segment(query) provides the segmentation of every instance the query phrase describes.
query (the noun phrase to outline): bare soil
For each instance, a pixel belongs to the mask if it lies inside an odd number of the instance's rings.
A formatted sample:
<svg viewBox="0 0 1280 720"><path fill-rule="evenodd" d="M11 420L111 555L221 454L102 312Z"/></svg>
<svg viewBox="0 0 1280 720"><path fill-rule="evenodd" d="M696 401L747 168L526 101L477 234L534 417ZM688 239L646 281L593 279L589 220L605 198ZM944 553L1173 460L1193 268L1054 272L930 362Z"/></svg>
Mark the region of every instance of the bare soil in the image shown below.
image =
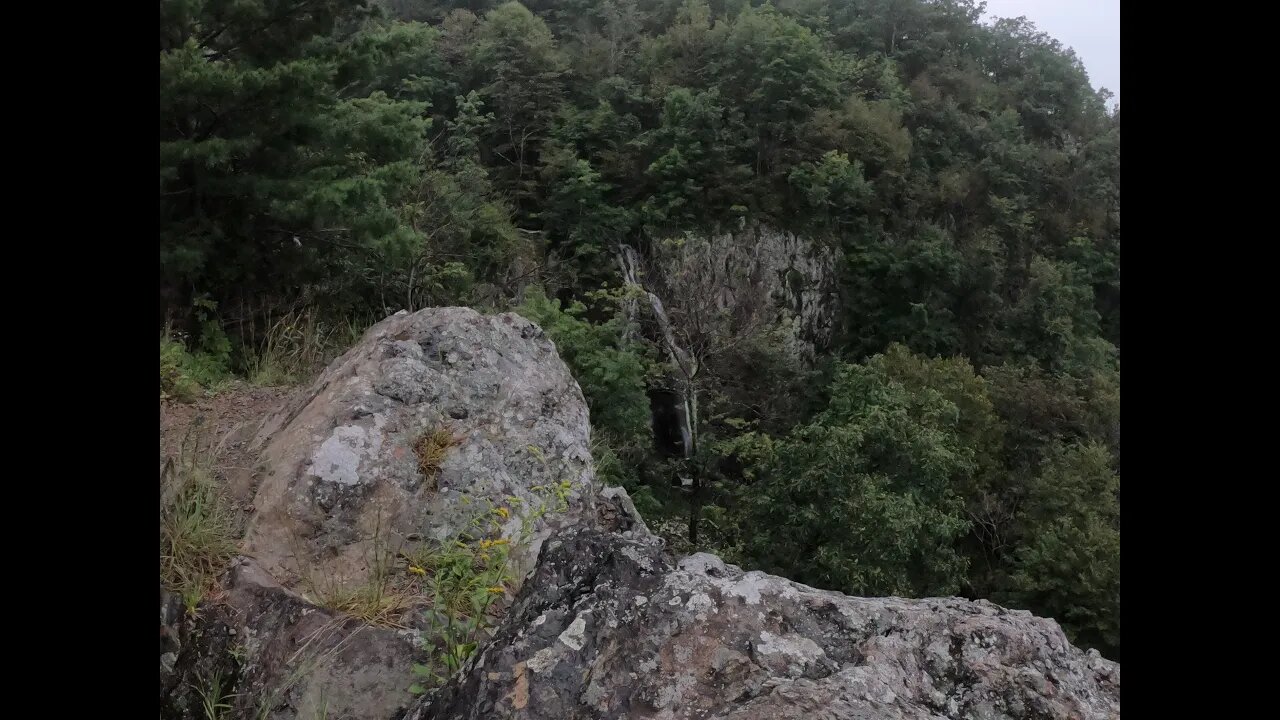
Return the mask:
<svg viewBox="0 0 1280 720"><path fill-rule="evenodd" d="M236 383L212 397L201 398L191 404L168 400L160 402L160 466L171 458L176 462L184 450L189 452L197 443L202 450L212 447L216 450L213 465L219 479L226 483L235 472L251 467L255 461L247 447L259 423L282 405L293 388L265 388L242 383ZM236 498L243 503L248 498Z"/></svg>

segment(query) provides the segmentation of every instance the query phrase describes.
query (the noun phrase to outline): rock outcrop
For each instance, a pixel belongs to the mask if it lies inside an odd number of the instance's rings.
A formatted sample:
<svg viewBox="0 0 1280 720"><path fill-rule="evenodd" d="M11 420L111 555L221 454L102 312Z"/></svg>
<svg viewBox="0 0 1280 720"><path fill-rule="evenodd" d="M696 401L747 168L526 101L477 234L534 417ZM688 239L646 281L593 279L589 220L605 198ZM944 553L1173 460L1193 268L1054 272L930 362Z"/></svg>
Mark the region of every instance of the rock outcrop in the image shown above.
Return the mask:
<svg viewBox="0 0 1280 720"><path fill-rule="evenodd" d="M368 330L362 340L258 426L244 453L257 461L232 480L236 494L252 504L242 557L226 576L220 596L203 605L197 622L183 617L178 599L161 591L161 717L192 717L211 687L235 688L232 717L310 718L325 716L356 720L382 720L401 715L412 701L413 665L428 652L421 607L411 610L397 628L371 626L314 605L316 587L357 589L371 582L375 561L386 561L391 551L412 552L419 543L447 539L479 515L492 520L501 508L500 534L512 542L512 591L532 568L545 537L569 527L595 526L597 513L587 408L580 389L540 327L514 314L486 316L468 308L440 308L394 315ZM443 442L436 466L424 471L414 447L423 436L438 433ZM619 513L617 500L604 496L601 510Z"/></svg>
<svg viewBox="0 0 1280 720"><path fill-rule="evenodd" d="M414 698L409 691L414 663L422 654L419 634L411 630L374 627L318 607L280 585L251 560L241 557L227 575L225 596L203 608L198 622L184 623L178 598L162 596L161 718L199 718L207 697L228 705L227 718L299 720L321 717L369 720L388 720L403 714Z"/></svg>
<svg viewBox="0 0 1280 720"><path fill-rule="evenodd" d="M417 537L442 539L457 531L481 509L503 507L511 512L502 533L513 540L527 521L533 525L533 540L521 544L516 558L519 571L530 569L543 539L556 529L581 525L583 513L590 513L594 495L588 414L580 389L540 327L512 313L486 316L467 308L439 308L395 315L371 328L357 345L333 363L315 382L264 423L253 444L260 454L257 474L244 482L257 485L245 547L270 574L295 587L306 573L333 582L356 581L365 574L374 542L393 548L411 546ZM454 436L435 471L423 473L413 447L422 435L439 431ZM570 510L531 517L552 493L535 489L557 487Z"/></svg>
<svg viewBox="0 0 1280 720"><path fill-rule="evenodd" d="M457 307L398 314L375 326L311 385L263 422L248 449L259 461L239 479L254 505L245 544L248 557L237 560L216 597L202 606L197 621L184 618L179 601L161 591L161 718L192 717L211 686L227 690L232 718L341 718L348 720L602 719L997 718L1107 719L1119 717L1119 666L1071 646L1055 622L985 603L948 599L854 598L739 569L703 553L676 561L647 529L623 490L597 488L589 451L589 426L583 394L539 327L513 314L487 316ZM319 607L304 596L304 572L360 582L376 535L388 546L447 536L487 505L508 508L502 535L525 540L514 552L517 593L493 635L442 688L414 700L412 665L433 651L414 628L376 628ZM424 472L412 447L423 434L444 429L453 436L435 471ZM555 487L561 512L535 513L546 487Z"/></svg>
<svg viewBox="0 0 1280 720"><path fill-rule="evenodd" d="M825 346L833 339L837 306L836 267L840 256L831 244L758 225L746 225L734 231L705 236L691 234L681 238L656 238L651 241L650 259L642 264L633 249L623 246L618 262L626 280L649 288L670 305L694 304L706 306L692 309L701 314L710 309L733 316L737 325L751 325L753 315L767 322L779 322L788 327L797 359L811 359L815 348Z"/></svg>
<svg viewBox="0 0 1280 720"><path fill-rule="evenodd" d="M1119 718L1119 665L1072 647L1055 622L987 603L954 599L857 598L815 589L760 572L745 572L704 553L672 563L652 539L584 529L558 536L547 545L539 566L494 638L450 684L409 712L410 720L685 718L796 720L1097 719Z"/></svg>

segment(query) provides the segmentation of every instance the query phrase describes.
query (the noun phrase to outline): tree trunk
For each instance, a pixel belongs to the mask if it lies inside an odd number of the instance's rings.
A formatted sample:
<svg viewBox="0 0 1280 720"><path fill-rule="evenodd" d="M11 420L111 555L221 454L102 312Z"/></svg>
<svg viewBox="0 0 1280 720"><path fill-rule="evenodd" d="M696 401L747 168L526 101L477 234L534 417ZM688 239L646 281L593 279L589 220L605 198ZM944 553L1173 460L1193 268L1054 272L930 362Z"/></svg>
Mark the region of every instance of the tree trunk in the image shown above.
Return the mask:
<svg viewBox="0 0 1280 720"><path fill-rule="evenodd" d="M702 480L697 458L697 418L698 409L696 393L693 386L693 378L687 378L685 391L686 397L686 421L689 441L685 449L686 461L690 461L689 468L692 474L692 491L690 501L689 532L689 541L696 548L700 518L703 503Z"/></svg>
<svg viewBox="0 0 1280 720"><path fill-rule="evenodd" d="M691 500L690 498L689 531L688 535L689 541L696 551L698 539L698 528L702 506L701 479L695 466L694 471Z"/></svg>

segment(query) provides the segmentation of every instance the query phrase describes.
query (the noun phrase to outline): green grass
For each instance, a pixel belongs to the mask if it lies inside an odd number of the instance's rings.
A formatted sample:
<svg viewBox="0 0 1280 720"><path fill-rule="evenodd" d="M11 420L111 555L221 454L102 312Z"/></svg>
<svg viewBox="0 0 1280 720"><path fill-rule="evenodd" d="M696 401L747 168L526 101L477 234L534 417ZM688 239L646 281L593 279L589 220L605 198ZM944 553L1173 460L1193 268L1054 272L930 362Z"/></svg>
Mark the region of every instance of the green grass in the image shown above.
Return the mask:
<svg viewBox="0 0 1280 720"><path fill-rule="evenodd" d="M368 560L368 576L354 583L349 579L319 576L304 567L300 573L307 587L306 598L317 605L333 612L355 618L371 626L403 628L402 618L414 605L419 595L412 586L411 578L405 577L403 570L397 567L396 554L388 549L382 541L380 516L372 538L372 546ZM296 557L304 556L295 552Z"/></svg>
<svg viewBox="0 0 1280 720"><path fill-rule="evenodd" d="M229 701L234 697L220 672L215 672L204 687L194 687L201 699L201 708L204 720L223 720L228 717L232 707Z"/></svg>
<svg viewBox="0 0 1280 720"><path fill-rule="evenodd" d="M261 386L288 386L304 382L315 375L359 340L368 324L353 320L330 322L319 320L311 311L288 313L268 323L259 343L252 344L260 348L246 360L246 376L251 383Z"/></svg>
<svg viewBox="0 0 1280 720"><path fill-rule="evenodd" d="M238 376L252 384L263 387L293 386L308 381L359 340L368 323L353 319L334 322L317 320L313 313L307 311L286 314L269 323L260 334L252 330L242 338L233 359L232 342L216 324L208 323L199 340L165 330L160 339L160 398L188 402L219 393Z"/></svg>
<svg viewBox="0 0 1280 720"><path fill-rule="evenodd" d="M178 457L167 459L160 478L160 524L161 528L160 581L167 588L181 595L188 612L194 612L199 603L215 585L217 577L224 571L237 550L238 529L234 513L218 486L212 469L214 449L201 446L197 428L187 435Z"/></svg>

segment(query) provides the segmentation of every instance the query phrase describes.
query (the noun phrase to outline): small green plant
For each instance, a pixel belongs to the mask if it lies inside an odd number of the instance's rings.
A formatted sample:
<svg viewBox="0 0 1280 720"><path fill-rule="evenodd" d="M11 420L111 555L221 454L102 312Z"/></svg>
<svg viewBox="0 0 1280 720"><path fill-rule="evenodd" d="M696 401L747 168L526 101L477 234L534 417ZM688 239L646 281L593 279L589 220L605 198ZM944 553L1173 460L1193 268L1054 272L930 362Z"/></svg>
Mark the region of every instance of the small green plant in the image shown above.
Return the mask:
<svg viewBox="0 0 1280 720"><path fill-rule="evenodd" d="M413 596L386 579L371 579L370 581L353 586L337 583L327 586L316 586L308 595L318 606L355 618L372 626L403 628L400 618L413 605Z"/></svg>
<svg viewBox="0 0 1280 720"><path fill-rule="evenodd" d="M213 448L202 445L199 429L202 423L196 422L183 442L178 457L168 459L161 472L160 483L161 496L160 515L161 548L160 553L160 580L165 587L180 594L189 613L193 613L237 551L238 527L231 507L220 491L212 470Z"/></svg>
<svg viewBox="0 0 1280 720"><path fill-rule="evenodd" d="M197 297L193 302L193 315L199 326L194 338L183 332L176 332L168 325L160 337L160 379L162 400L170 398L185 402L189 402L204 394L217 393L230 379L231 355L232 345L216 316L217 304L206 297Z"/></svg>
<svg viewBox="0 0 1280 720"><path fill-rule="evenodd" d="M160 366L160 396L162 400L173 399L182 402L191 402L208 393L215 393L228 383L229 374L226 364L216 356L204 351L189 352L184 338L180 335L166 334L160 338L159 358Z"/></svg>
<svg viewBox="0 0 1280 720"><path fill-rule="evenodd" d="M449 448L456 446L459 442L452 432L445 428L438 428L424 432L414 443L412 448L418 460L418 469L427 480L434 486L435 480L445 455Z"/></svg>
<svg viewBox="0 0 1280 720"><path fill-rule="evenodd" d="M503 524L512 516L508 505L519 505L519 498L508 498L507 505L496 506L492 504L474 517L465 531L443 542L425 545L407 556L409 573L422 579L423 594L430 599L431 607L426 611L429 627L440 648L426 663L414 666L415 674L437 686L455 672L475 650L489 626L491 608L505 593L510 580L511 540L501 536ZM415 694L425 691L419 683L410 688Z"/></svg>
<svg viewBox="0 0 1280 720"><path fill-rule="evenodd" d="M551 511L562 512L567 509L571 483L564 481L530 488L542 499L525 513L519 512L524 504L520 498L509 496L501 506L487 499L463 531L445 541L427 544L407 556L409 573L422 578L425 594L432 600L426 616L436 647L425 663L415 665L414 674L420 680L409 689L414 694L424 693L428 688L421 683L440 686L472 656L493 625L495 607L512 581L512 549L529 543L537 521ZM503 536L513 513L513 507L521 519L521 527L514 540Z"/></svg>
<svg viewBox="0 0 1280 720"><path fill-rule="evenodd" d="M216 671L209 677L207 685L194 687L201 700L201 709L205 720L224 720L227 716L232 707L229 701L233 696L225 685L225 681L221 671Z"/></svg>

